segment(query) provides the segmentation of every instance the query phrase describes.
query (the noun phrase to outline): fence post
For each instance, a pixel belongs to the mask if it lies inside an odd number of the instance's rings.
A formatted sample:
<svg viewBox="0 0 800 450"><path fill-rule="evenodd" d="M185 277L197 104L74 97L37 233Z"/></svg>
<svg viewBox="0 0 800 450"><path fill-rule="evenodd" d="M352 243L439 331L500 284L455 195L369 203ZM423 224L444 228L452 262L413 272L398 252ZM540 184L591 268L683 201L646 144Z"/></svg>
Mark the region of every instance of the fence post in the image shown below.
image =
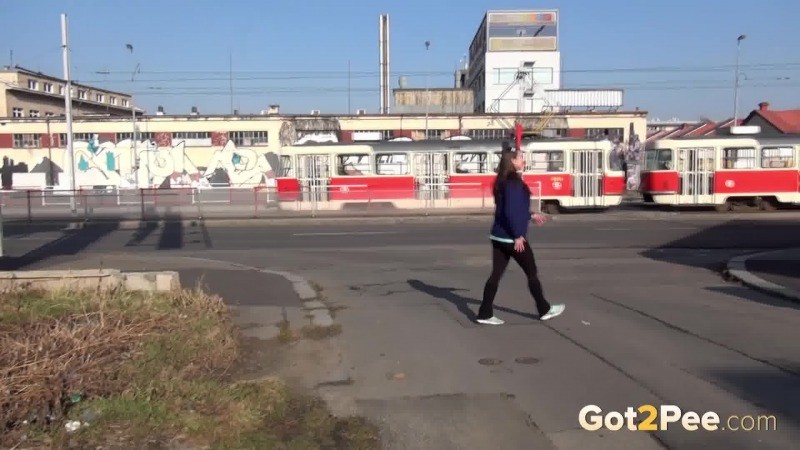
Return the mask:
<svg viewBox="0 0 800 450"><path fill-rule="evenodd" d="M32 211L31 196L31 192L30 190L26 190L27 202L27 219L28 223L32 223Z"/></svg>
<svg viewBox="0 0 800 450"><path fill-rule="evenodd" d="M258 187L254 187L253 189L254 197L254 218L258 218Z"/></svg>
<svg viewBox="0 0 800 450"><path fill-rule="evenodd" d="M145 220L145 207L144 192L144 188L140 188L140 199L141 213L140 220L143 221Z"/></svg>

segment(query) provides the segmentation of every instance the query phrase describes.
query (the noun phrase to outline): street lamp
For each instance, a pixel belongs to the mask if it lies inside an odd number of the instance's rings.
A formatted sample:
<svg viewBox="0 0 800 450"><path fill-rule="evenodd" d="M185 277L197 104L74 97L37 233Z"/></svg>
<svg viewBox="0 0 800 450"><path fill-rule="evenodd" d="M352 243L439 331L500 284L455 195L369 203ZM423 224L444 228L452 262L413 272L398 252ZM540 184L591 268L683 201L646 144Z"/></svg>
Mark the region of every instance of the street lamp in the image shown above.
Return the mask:
<svg viewBox="0 0 800 450"><path fill-rule="evenodd" d="M426 55L426 94L427 98L426 103L425 128L425 140L429 139L428 120L430 104L429 75L429 53L430 41L425 41Z"/></svg>
<svg viewBox="0 0 800 450"><path fill-rule="evenodd" d="M740 49L741 43L747 36L743 34L737 37L737 51L735 73L734 103L734 117L733 126L737 126L738 114L738 99L739 77L739 69Z"/></svg>

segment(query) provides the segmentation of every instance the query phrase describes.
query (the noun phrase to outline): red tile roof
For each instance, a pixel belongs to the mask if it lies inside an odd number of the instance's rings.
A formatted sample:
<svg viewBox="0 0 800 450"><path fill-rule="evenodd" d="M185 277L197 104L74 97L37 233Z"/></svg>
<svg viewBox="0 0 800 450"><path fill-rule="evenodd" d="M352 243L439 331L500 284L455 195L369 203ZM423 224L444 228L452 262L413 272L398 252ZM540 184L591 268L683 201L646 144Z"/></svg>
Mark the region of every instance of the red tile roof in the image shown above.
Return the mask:
<svg viewBox="0 0 800 450"><path fill-rule="evenodd" d="M800 109L788 110L770 110L765 108L765 109L754 110L754 113L760 115L765 120L774 126L780 131L785 134L800 133Z"/></svg>

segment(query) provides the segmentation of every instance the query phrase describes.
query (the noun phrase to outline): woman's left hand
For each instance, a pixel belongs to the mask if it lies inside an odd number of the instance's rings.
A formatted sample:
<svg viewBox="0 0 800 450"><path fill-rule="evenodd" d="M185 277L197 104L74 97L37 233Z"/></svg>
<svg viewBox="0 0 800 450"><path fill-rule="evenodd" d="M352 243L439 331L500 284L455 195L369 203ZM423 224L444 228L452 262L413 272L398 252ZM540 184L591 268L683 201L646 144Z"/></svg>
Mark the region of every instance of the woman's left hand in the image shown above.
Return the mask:
<svg viewBox="0 0 800 450"><path fill-rule="evenodd" d="M548 221L547 216L543 214L539 213L533 213L531 219L536 225L542 225Z"/></svg>

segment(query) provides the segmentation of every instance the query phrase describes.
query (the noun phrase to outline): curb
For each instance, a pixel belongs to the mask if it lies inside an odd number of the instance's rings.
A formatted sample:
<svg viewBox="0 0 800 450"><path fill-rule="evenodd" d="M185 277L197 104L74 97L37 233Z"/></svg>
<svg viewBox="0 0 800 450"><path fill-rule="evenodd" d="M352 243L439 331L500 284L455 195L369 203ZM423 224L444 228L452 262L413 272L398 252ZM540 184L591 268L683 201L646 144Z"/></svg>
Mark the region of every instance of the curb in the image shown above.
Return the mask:
<svg viewBox="0 0 800 450"><path fill-rule="evenodd" d="M302 302L302 308L308 311L312 317L311 321L313 326L326 327L330 327L334 325L333 317L331 313L331 309L324 303L318 299L318 293L306 279L297 275L287 272L270 270L228 261L196 257L181 257L184 259L189 259L193 260L227 264L231 266L267 274L280 276L286 279L291 283L294 290Z"/></svg>
<svg viewBox="0 0 800 450"><path fill-rule="evenodd" d="M732 259L727 263L727 272L731 277L756 290L781 297L796 302L800 302L800 292L784 286L773 283L755 275L747 270L746 266L746 262L751 259L758 257L771 255L786 250L780 250L776 251L771 251L739 256Z"/></svg>

